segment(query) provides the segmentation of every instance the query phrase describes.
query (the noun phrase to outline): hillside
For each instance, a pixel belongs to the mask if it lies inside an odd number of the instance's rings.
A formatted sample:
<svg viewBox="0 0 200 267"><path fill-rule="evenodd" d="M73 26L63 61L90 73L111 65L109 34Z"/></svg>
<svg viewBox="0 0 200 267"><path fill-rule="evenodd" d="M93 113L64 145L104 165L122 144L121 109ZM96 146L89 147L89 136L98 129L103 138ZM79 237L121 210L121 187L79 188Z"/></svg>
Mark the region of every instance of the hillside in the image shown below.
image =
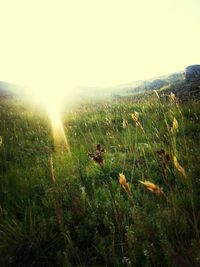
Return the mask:
<svg viewBox="0 0 200 267"><path fill-rule="evenodd" d="M11 83L6 82L4 81L0 81L0 97L3 98L9 98L17 96L23 96L26 89L23 86Z"/></svg>
<svg viewBox="0 0 200 267"><path fill-rule="evenodd" d="M193 65L186 67L185 71L180 72L171 74L167 76L163 76L148 80L139 82L138 81L137 86L133 85L128 87L124 86L120 86L120 91L115 91L119 93L112 94L115 98L128 97L134 98L134 97L138 98L145 97L152 94L154 90L158 91L163 97L167 96L171 92L176 94L180 100L185 101L191 99L200 99L200 76L199 65Z"/></svg>
<svg viewBox="0 0 200 267"><path fill-rule="evenodd" d="M81 95L81 97L86 98L96 99L101 98L107 98L118 99L126 97L142 97L152 93L155 90L162 92L162 94L167 94L171 91L177 93L179 97L185 100L188 98L200 98L199 88L200 84L200 80L199 65L193 65L185 68L185 70L167 75L153 78L146 80L137 81L124 84L118 86L102 88L88 88L76 87L77 95Z"/></svg>
<svg viewBox="0 0 200 267"><path fill-rule="evenodd" d="M142 95L140 96L151 94L153 90L156 90L167 94L171 91L175 92L179 97L185 100L188 98L199 98L200 96L199 88L200 84L200 65L193 65L185 68L185 70L167 75L153 78L146 80L137 81L112 87L99 88L95 87L73 87L72 90L75 94L77 102L84 99L118 99L122 97L132 97ZM0 81L0 96L9 97L18 95L23 96L28 95L28 89L24 86L17 85Z"/></svg>
<svg viewBox="0 0 200 267"><path fill-rule="evenodd" d="M198 267L200 263L200 218L199 214L200 200L200 172L199 143L200 129L200 112L198 99L183 102L175 95L166 93L161 87L157 94L153 91L137 96L97 101L83 101L74 108L63 113L64 132L67 138L67 145L57 144L53 134L49 118L44 114L38 112L14 99L0 98L0 266L5 267L117 267L136 267L140 266L153 267ZM174 85L174 90L183 89L184 80ZM191 91L188 86L185 91Z"/></svg>

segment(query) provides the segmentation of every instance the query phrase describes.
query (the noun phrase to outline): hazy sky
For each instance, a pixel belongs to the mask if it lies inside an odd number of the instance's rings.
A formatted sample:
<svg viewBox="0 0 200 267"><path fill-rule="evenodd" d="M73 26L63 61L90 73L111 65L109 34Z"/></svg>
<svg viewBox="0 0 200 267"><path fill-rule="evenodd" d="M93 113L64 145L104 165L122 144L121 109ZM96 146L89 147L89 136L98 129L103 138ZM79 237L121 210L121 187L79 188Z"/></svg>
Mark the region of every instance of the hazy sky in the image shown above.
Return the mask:
<svg viewBox="0 0 200 267"><path fill-rule="evenodd" d="M94 0L7 0L0 0L0 80L9 81L29 85L50 83L54 85L67 86L73 85L94 86L111 86L125 83L140 79L147 78L184 69L189 64L200 64L200 0Z"/></svg>

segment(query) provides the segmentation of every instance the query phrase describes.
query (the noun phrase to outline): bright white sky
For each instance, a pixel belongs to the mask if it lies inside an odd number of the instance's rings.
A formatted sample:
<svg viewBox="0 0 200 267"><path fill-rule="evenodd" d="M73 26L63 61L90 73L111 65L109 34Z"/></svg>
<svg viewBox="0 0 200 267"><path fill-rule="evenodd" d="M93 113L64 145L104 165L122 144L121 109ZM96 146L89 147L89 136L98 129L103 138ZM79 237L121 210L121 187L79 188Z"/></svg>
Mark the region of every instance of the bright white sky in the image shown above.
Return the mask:
<svg viewBox="0 0 200 267"><path fill-rule="evenodd" d="M0 80L8 81L27 85L48 84L54 85L57 91L58 85L62 87L79 85L84 86L112 86L137 80L165 74L184 69L187 65L200 63L200 0L90 0L0 0Z"/></svg>

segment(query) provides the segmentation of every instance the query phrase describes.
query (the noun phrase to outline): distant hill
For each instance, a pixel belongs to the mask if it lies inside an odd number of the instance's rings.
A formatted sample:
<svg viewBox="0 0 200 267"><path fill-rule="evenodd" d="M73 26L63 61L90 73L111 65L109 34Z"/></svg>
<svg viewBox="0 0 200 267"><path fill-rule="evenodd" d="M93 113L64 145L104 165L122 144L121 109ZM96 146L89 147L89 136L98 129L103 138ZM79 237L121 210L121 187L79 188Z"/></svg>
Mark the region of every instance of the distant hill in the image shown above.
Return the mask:
<svg viewBox="0 0 200 267"><path fill-rule="evenodd" d="M74 87L73 90L76 96L77 100L86 98L97 99L103 99L107 98L118 99L122 97L133 97L140 94L146 94L150 93L154 90L160 91L163 94L172 91L176 93L179 97L183 99L192 98L200 98L200 65L192 65L185 68L185 70L167 75L156 77L151 79L143 80L132 82L122 85L111 87L98 88L94 87ZM10 97L21 94L25 94L28 95L27 88L26 90L21 86L5 82L0 81L0 97Z"/></svg>
<svg viewBox="0 0 200 267"><path fill-rule="evenodd" d="M13 97L17 95L22 94L23 90L23 87L19 85L14 84L2 81L0 81L0 97L9 98L9 97Z"/></svg>
<svg viewBox="0 0 200 267"><path fill-rule="evenodd" d="M124 89L122 85L120 92L118 89L118 92L124 94L129 95L129 94L133 95L135 94L147 92L153 90L158 90L164 87L167 87L171 85L176 84L184 80L185 78L185 74L182 70L181 72L174 73L167 75L154 78L142 81L139 81L132 85L133 86L126 87L126 85L125 84Z"/></svg>
<svg viewBox="0 0 200 267"><path fill-rule="evenodd" d="M77 87L73 89L77 91L77 95L78 95L84 98L88 97L93 98L105 98L109 97L117 99L121 97L127 96L130 95L132 96L138 94L148 91L154 90L158 90L163 87L167 87L168 86L184 80L185 78L184 72L182 71L183 72L174 73L167 76L162 76L146 80L141 80L128 83L119 85L117 86L100 88L90 87Z"/></svg>
<svg viewBox="0 0 200 267"><path fill-rule="evenodd" d="M131 85L131 82L128 87L127 84L114 88L116 89L113 94L113 98L117 99L121 97L132 97L142 95L146 95L151 94L155 89L162 94L160 95L165 95L170 92L174 92L182 101L187 100L192 98L195 99L200 99L200 65L192 65L187 67L182 71L163 76L158 77L151 79L136 82Z"/></svg>

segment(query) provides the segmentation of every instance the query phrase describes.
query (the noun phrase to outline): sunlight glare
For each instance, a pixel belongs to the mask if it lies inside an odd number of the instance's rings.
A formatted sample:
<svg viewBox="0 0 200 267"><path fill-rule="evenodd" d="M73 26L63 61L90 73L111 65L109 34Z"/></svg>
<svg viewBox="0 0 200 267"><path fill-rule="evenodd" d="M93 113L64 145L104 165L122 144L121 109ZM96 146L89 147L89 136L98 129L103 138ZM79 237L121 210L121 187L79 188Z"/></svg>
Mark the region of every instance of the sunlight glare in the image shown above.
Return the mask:
<svg viewBox="0 0 200 267"><path fill-rule="evenodd" d="M64 131L64 127L62 122L61 117L58 111L54 110L51 110L48 112L50 117L52 128L52 133L53 135L55 148L66 148L69 152L69 147L68 145L67 138Z"/></svg>
<svg viewBox="0 0 200 267"><path fill-rule="evenodd" d="M58 90L54 89L57 87L51 85L47 85L49 86L43 84L43 86L39 86L39 87L34 86L29 90L29 94L31 102L35 104L41 109L45 111L48 115L51 123L52 133L54 141L54 145L56 150L67 150L69 153L70 151L68 144L66 135L64 129L63 123L61 117L62 109L70 104L72 100L72 94L70 94L69 90L59 90L60 87L58 85Z"/></svg>

